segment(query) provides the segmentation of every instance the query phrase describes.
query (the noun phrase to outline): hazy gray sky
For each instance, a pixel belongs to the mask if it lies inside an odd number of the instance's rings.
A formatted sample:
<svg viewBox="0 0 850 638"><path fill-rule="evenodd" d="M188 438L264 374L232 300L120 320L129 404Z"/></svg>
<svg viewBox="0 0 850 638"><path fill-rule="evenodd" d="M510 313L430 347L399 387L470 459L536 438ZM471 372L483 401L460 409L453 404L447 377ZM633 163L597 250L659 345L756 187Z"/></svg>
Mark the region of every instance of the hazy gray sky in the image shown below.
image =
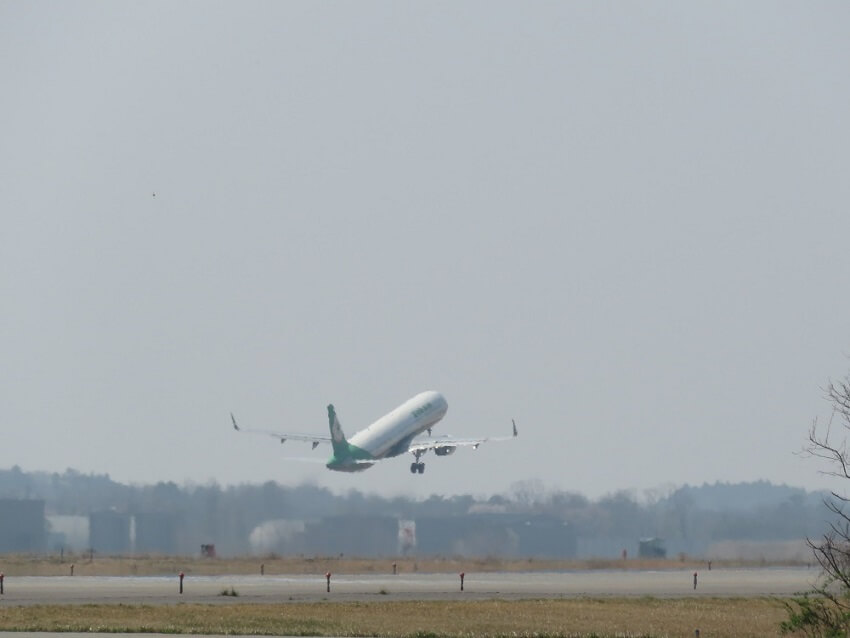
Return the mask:
<svg viewBox="0 0 850 638"><path fill-rule="evenodd" d="M621 488L765 479L813 488L831 485L814 462L797 458L812 417L828 413L821 386L850 369L850 178L850 4L843 2L75 2L2 2L0 6L0 346L1 467L106 473L122 481L314 482L331 487L408 494L498 492L525 478L595 496ZM245 425L326 434L326 403L333 401L348 435L424 388L442 391L451 406L439 432L462 436L508 433L512 416L521 428L519 440L427 460L426 474L412 477L405 457L352 476L284 458L329 453L232 432L228 412L233 410Z"/></svg>

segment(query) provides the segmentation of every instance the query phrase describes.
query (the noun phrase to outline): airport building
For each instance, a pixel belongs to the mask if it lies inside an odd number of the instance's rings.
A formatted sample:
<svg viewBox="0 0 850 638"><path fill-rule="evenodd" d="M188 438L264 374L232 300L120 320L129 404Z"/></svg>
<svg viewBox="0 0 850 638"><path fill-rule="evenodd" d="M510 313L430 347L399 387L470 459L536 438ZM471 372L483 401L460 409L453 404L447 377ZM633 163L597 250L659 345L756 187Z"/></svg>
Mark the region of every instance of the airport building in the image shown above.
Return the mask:
<svg viewBox="0 0 850 638"><path fill-rule="evenodd" d="M28 499L23 500L15 499L0 499L0 553L39 553L45 551L47 537L46 532L45 501Z"/></svg>
<svg viewBox="0 0 850 638"><path fill-rule="evenodd" d="M131 517L127 514L107 510L90 514L89 519L89 540L91 549L101 555L128 555L131 550Z"/></svg>
<svg viewBox="0 0 850 638"><path fill-rule="evenodd" d="M519 558L539 558L562 559L576 557L577 542L575 533L571 526L560 519L549 516L529 516L518 514L486 513L451 517L420 518L416 520L416 551L417 555L462 556L499 556Z"/></svg>
<svg viewBox="0 0 850 638"><path fill-rule="evenodd" d="M307 524L299 538L289 540L288 552L278 545L278 550L286 554L297 546L300 552L319 555L376 556L394 556L408 554L424 556L493 556L562 559L576 557L577 541L572 527L556 517L503 514L471 514L460 516L418 518L414 520L400 520L394 517L356 516L331 517Z"/></svg>
<svg viewBox="0 0 850 638"><path fill-rule="evenodd" d="M175 514L158 512L152 513L139 513L134 516L135 542L135 553L175 554L178 550L177 540L178 536L178 519Z"/></svg>
<svg viewBox="0 0 850 638"><path fill-rule="evenodd" d="M398 551L399 526L398 519L390 517L354 516L327 517L318 522L306 524L304 535L305 550L309 553L328 556L338 555L357 556L396 556Z"/></svg>

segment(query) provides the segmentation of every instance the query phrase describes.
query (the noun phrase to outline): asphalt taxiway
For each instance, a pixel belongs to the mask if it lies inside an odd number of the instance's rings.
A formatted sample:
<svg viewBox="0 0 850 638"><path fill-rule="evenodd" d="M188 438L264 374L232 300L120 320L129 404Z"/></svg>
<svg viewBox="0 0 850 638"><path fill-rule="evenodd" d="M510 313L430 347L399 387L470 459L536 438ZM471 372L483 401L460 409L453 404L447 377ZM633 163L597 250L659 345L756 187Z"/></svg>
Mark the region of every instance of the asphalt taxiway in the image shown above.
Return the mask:
<svg viewBox="0 0 850 638"><path fill-rule="evenodd" d="M726 597L787 596L810 590L818 574L818 570L802 568L766 568L762 569L718 569L698 572L696 589L692 570L633 571L629 570L593 570L587 571L466 573L462 592L458 574L332 575L329 593L324 573L313 576L200 576L186 575L180 595L178 576L124 577L57 576L51 577L6 577L0 606L59 604L93 604L264 603L331 601L351 601L562 598L567 597L677 597L700 596ZM222 595L226 591L238 596Z"/></svg>

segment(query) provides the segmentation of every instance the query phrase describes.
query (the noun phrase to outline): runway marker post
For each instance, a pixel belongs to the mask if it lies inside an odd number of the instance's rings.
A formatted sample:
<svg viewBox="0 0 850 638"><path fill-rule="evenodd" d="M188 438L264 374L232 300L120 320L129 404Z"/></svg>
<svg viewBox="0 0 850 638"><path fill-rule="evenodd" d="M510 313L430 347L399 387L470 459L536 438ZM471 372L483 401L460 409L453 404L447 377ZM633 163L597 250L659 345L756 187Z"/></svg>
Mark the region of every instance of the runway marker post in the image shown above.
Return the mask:
<svg viewBox="0 0 850 638"><path fill-rule="evenodd" d="M325 575L327 583L327 592L330 592L330 587L331 573L329 572L328 571Z"/></svg>
<svg viewBox="0 0 850 638"><path fill-rule="evenodd" d="M70 576L74 576L74 564L71 564L70 567Z"/></svg>
<svg viewBox="0 0 850 638"><path fill-rule="evenodd" d="M4 574L0 572L0 595L4 594Z"/></svg>
<svg viewBox="0 0 850 638"><path fill-rule="evenodd" d="M181 571L179 574L179 594L183 595L183 583L185 574Z"/></svg>
<svg viewBox="0 0 850 638"><path fill-rule="evenodd" d="M260 574L263 575L264 575L264 564L261 564L260 569Z"/></svg>
<svg viewBox="0 0 850 638"><path fill-rule="evenodd" d="M460 579L460 591L464 591L464 584L465 572L461 572L459 575Z"/></svg>

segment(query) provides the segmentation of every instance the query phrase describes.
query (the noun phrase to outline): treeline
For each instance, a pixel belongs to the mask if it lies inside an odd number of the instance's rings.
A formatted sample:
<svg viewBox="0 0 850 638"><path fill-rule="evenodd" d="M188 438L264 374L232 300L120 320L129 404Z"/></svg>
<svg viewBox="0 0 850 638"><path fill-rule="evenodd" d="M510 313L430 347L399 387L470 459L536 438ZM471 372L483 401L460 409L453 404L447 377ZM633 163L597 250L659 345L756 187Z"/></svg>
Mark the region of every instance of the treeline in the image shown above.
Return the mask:
<svg viewBox="0 0 850 638"><path fill-rule="evenodd" d="M178 485L170 481L140 486L117 483L107 475L87 475L71 469L63 473L27 472L15 467L0 471L0 498L29 498L45 500L47 515L88 515L95 512L112 511L133 514L156 512L178 516L193 539L213 539L223 551L234 553L247 551L251 531L271 520L312 521L341 515L387 517L410 520L483 514L496 514L549 516L567 522L579 539L636 539L642 537L662 537L673 547L703 547L718 540L769 541L820 537L831 518L823 503L824 494L767 482L689 486L651 490L646 492L620 491L594 500L575 492L546 489L538 480L516 483L509 492L484 499L466 495L445 496L433 495L423 500L365 494L354 489L341 495L313 485L285 486L271 481L260 485Z"/></svg>

